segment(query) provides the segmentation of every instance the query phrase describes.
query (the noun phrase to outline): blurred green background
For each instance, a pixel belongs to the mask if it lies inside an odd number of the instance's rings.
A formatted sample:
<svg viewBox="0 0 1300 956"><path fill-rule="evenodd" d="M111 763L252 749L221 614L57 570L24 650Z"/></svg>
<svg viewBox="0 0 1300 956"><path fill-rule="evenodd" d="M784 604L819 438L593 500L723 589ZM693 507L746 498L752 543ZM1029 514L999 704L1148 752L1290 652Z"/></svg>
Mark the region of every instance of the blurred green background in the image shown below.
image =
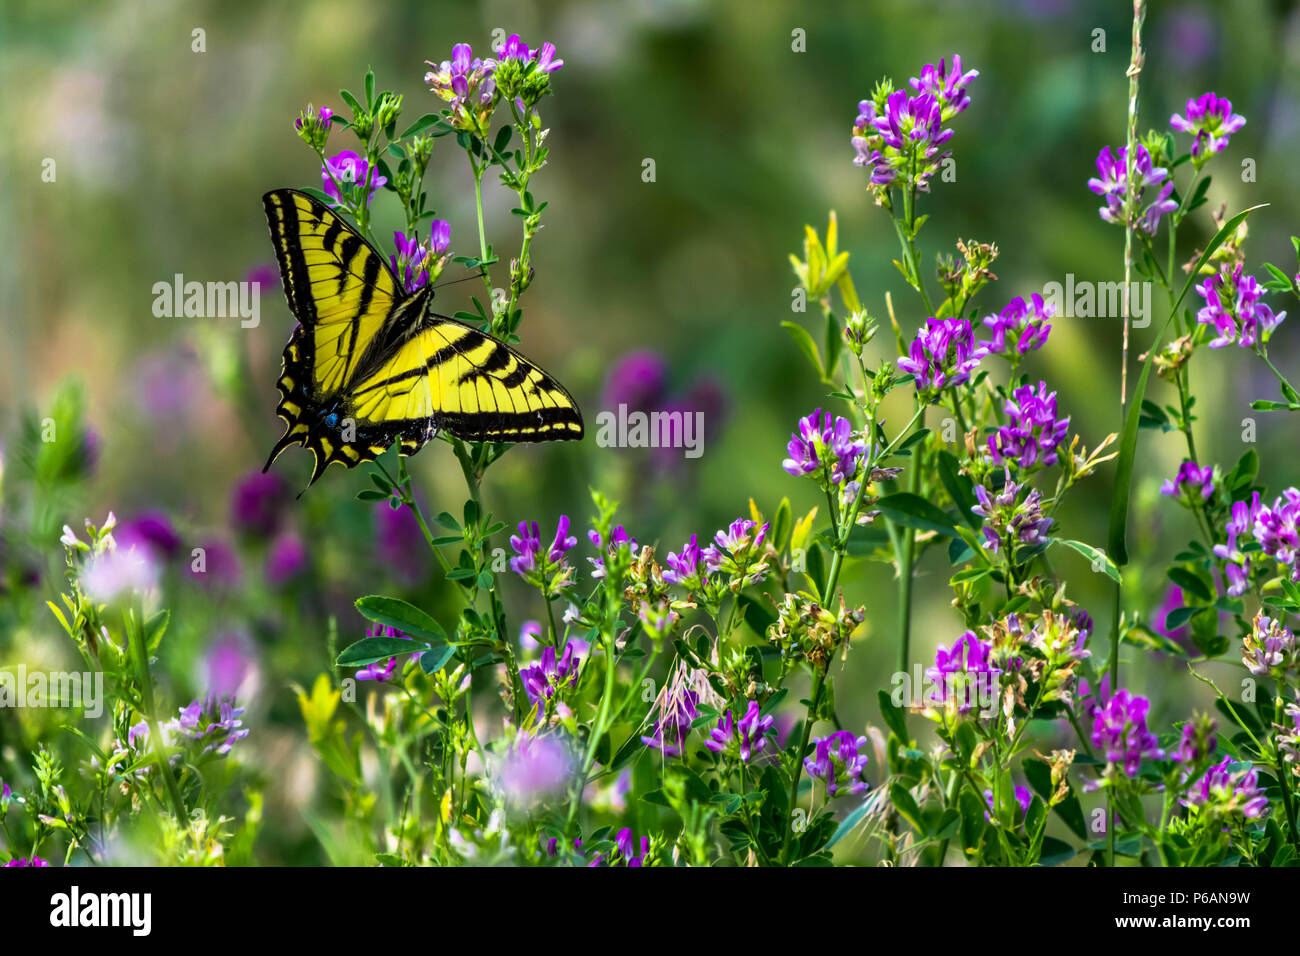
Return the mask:
<svg viewBox="0 0 1300 956"><path fill-rule="evenodd" d="M1130 4L1056 0L835 3L657 0L623 3L73 3L9 0L0 13L3 219L0 435L12 453L22 408L46 416L60 382L79 380L99 450L93 477L39 515L22 511L17 454L6 461L6 555L39 576L39 596L58 593L61 523L161 508L186 542L231 541L232 487L260 464L281 427L273 413L279 356L293 322L277 287L264 292L258 329L227 319L155 318L152 286L179 273L198 282L240 280L272 260L259 198L270 187L319 185L318 166L291 126L305 103L341 108L338 87L358 88L367 66L405 99L402 126L438 105L422 84L425 59L443 60L462 39L484 53L496 29L554 43L565 62L543 107L552 156L532 190L550 205L532 255L538 275L524 299L523 350L569 385L588 417L584 444L513 449L488 477L486 505L508 523L568 513L584 526L593 484L624 502L623 520L639 541L675 549L693 530L705 537L756 502L769 513L788 494L799 514L818 503L813 484L790 479L779 467L793 423L827 398L779 322L816 317L792 315L789 252L799 252L804 222L823 230L833 208L862 301L880 317L889 291L909 333L923 318L891 261L898 250L886 215L872 206L848 141L857 103L883 74L900 82L954 50L979 73L970 109L953 121L957 182L935 181L920 245L929 265L959 237L999 243L998 281L981 295L981 315L1073 273L1078 280L1119 281L1123 233L1101 221L1086 186L1097 150L1124 137ZM314 772L291 691L325 667L328 615L348 641L363 627L349 602L398 583L436 602L437 587L377 557L375 506L352 500L366 475L336 469L286 513L309 554L309 578L276 588L259 569L263 545L241 543L241 598L210 594L177 576L178 625L166 658L178 700L195 685L202 650L228 631L257 651L260 684L246 756L273 778L269 812L281 820L267 858L312 863L320 854L292 807L311 799ZM1212 167L1211 201L1187 228L1181 262L1213 233L1209 208L1272 204L1253 218L1247 263L1259 275L1265 258L1289 269L1300 204L1300 19L1290 3L1154 3L1149 15L1140 125L1163 127L1188 97L1214 89L1250 120ZM628 352L659 354L668 376L660 399L709 409L708 438L702 458L657 462L642 450L596 448L594 422L611 367ZM1269 488L1295 482L1293 423L1248 410L1251 398L1276 396L1271 380L1251 358L1227 349L1195 360L1201 454L1230 468L1243 451L1242 418L1254 416ZM1118 427L1119 331L1116 321L1061 318L1027 370L1046 378L1089 448ZM1142 433L1126 606L1149 613L1164 594L1160 566L1193 531L1187 515L1157 498L1184 453L1179 436ZM874 696L892 668L893 594L888 567L858 562L844 579L849 597L867 603L870 625L837 695L846 727L876 719ZM472 183L461 151L441 139L426 183L458 253L475 251ZM916 660L957 635L937 551L920 570ZM4 618L3 657L57 658L60 638L38 599ZM1067 535L1102 545L1113 474L1109 467L1071 496L1061 525ZM429 507L457 511L465 492L448 447L434 443L411 464ZM1191 712L1185 676L1172 700L1158 689L1182 664L1141 661L1159 724ZM1111 594L1081 559L1061 558L1072 596L1108 622ZM489 233L504 260L518 248L512 196L494 186L487 195ZM35 724L0 723L7 763L41 734L40 717ZM1277 364L1294 377L1297 315L1274 338ZM296 494L309 473L306 453L291 450L276 465ZM467 305L468 282L439 293L444 312ZM388 236L397 219L381 201L377 234ZM1241 182L1240 163L1256 160L1256 182ZM1134 367L1152 332L1135 331ZM194 29L205 30L206 53L191 51ZM792 51L793 30L806 31L806 52ZM41 181L46 158L56 161L56 181ZM1092 52L1095 29L1105 30L1106 52ZM655 182L642 182L644 159L655 160ZM1167 385L1154 383L1151 398L1172 401ZM353 144L336 131L330 151Z"/></svg>

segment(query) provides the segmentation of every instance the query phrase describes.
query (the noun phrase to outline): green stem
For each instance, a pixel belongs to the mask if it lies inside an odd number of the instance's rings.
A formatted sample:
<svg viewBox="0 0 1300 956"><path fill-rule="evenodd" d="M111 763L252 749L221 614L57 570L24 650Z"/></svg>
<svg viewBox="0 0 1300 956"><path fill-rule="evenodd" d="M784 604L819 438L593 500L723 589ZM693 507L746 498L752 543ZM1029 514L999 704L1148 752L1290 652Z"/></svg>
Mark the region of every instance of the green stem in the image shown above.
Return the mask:
<svg viewBox="0 0 1300 956"><path fill-rule="evenodd" d="M802 729L800 745L795 754L795 762L787 804L788 811L792 814L796 806L804 753L807 749L815 719L814 715L819 704L826 673L826 667L815 667L814 672L808 713ZM790 862L791 840L793 829L791 822L786 821L781 855L782 865L788 866Z"/></svg>
<svg viewBox="0 0 1300 956"><path fill-rule="evenodd" d="M137 672L144 715L150 731L154 751L177 824L183 828L187 823L189 816L173 773L160 728L156 719L154 689L144 631L142 607L138 600L127 618L137 661Z"/></svg>

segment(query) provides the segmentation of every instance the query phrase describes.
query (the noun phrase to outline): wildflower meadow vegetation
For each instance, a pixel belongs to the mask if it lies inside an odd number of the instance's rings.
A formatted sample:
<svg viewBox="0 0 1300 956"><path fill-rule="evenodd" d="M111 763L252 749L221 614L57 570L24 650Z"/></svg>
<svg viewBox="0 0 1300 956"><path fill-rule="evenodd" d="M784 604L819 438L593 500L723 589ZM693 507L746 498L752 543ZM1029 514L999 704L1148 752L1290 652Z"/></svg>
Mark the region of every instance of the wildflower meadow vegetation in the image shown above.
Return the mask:
<svg viewBox="0 0 1300 956"><path fill-rule="evenodd" d="M750 319L754 348L798 355L817 405L774 394L787 425L744 449L784 490L761 497L734 483L726 521L703 517L688 486L671 493L678 537L568 463L615 441L648 446L636 483L671 483L690 414L711 406L707 388L659 405L664 413L616 427L606 415L665 388L653 356L612 357L603 401L575 387L590 447L561 442L512 467L523 448L437 433L416 459L387 452L353 472L331 468L299 498L303 458L288 452L265 474L251 457L230 496L231 535L208 536L165 507L87 509L102 450L82 393L70 384L36 403L4 443L3 588L0 853L8 866L209 865L303 862L388 866L1288 866L1300 864L1300 647L1291 626L1300 610L1300 476L1291 460L1266 468L1250 438L1227 459L1203 452L1202 410L1231 404L1230 419L1291 419L1300 403L1273 343L1300 288L1300 257L1264 262L1248 231L1268 206L1219 206L1214 183L1238 175L1233 138L1260 120L1187 72L1178 112L1164 116L1143 85L1157 65L1141 44L1145 3L1137 2L1129 69L1106 78L1129 95L1087 181L1057 181L1056 203L1097 209L1115 279L1103 288L1012 288L996 274L1051 224L1028 220L1018 235L965 237L945 230L947 195L965 143L989 134L980 99L1000 67L953 51L867 88L824 90L818 105L841 113L845 190L834 211L790 210L818 223L768 253L772 270L791 267L795 308ZM566 208L548 200L548 173L583 159L548 118L576 61L568 49L515 34L430 44L421 88L370 71L328 103L313 102L266 134L301 140L296 187L335 210L386 257L405 294L435 288L435 307L526 354L541 349L563 380L564 336L549 327L542 250ZM1118 393L1078 390L1047 371L1067 323L1106 323L1124 331L1110 362L1122 371ZM893 292L853 280L863 257L846 246L840 223L851 216L895 237ZM1217 362L1243 355L1265 375L1246 399L1198 386ZM1155 445L1182 459L1153 497L1133 495ZM558 511L515 489L578 482L585 503ZM1167 552L1136 544L1151 512L1181 531ZM237 400L238 416L267 420L266 380ZM449 193L473 197L474 217L461 223L439 213ZM261 277L263 316L284 305L273 270ZM1082 406L1105 405L1109 429L1080 425ZM849 665L870 645L886 664L865 675ZM30 633L58 634L62 651L36 653ZM227 195L230 214L256 208L257 195ZM509 219L488 215L486 195L510 200ZM416 466L458 476L433 490ZM1088 488L1086 513L1061 507ZM296 817L288 836L262 822ZM299 621L291 646L276 621Z"/></svg>

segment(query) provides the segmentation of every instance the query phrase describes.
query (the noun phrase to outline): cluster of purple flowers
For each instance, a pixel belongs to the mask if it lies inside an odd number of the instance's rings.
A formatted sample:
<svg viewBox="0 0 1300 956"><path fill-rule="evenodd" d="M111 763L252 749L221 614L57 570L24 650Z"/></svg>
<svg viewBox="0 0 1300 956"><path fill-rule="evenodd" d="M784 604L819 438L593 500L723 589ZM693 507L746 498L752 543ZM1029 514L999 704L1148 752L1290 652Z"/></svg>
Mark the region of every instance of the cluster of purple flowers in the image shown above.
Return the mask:
<svg viewBox="0 0 1300 956"><path fill-rule="evenodd" d="M159 727L164 740L169 746L189 743L202 745L202 754L212 753L223 757L229 754L234 743L248 736L251 731L242 724L243 707L235 707L233 700L226 698L205 700L200 697L181 709L178 716ZM139 732L147 739L149 729L145 725Z"/></svg>
<svg viewBox="0 0 1300 956"><path fill-rule="evenodd" d="M1256 518L1262 508L1258 492L1253 492L1250 504L1240 500L1233 504L1230 517L1225 526L1226 543L1215 544L1213 550L1216 556L1223 560L1228 584L1227 593L1232 596L1239 596L1247 590L1252 567L1250 556L1241 547L1242 539L1252 534Z"/></svg>
<svg viewBox="0 0 1300 956"><path fill-rule="evenodd" d="M517 534L510 537L509 542L516 554L509 561L512 570L531 585L547 590L563 588L571 583L572 569L566 558L567 553L577 545L577 537L569 535L570 521L567 515L561 515L557 523L556 532L549 546L543 546L539 523L519 522Z"/></svg>
<svg viewBox="0 0 1300 956"><path fill-rule="evenodd" d="M433 220L430 224L430 237L421 243L418 233L408 238L402 231L394 231L394 240L397 254L389 257L393 270L401 280L406 291L413 292L432 282L436 282L445 264L444 255L450 247L450 223L443 220Z"/></svg>
<svg viewBox="0 0 1300 956"><path fill-rule="evenodd" d="M897 364L900 369L913 375L917 392L923 399L931 401L945 389L961 385L970 380L971 374L988 351L987 346L975 343L973 328L969 320L950 318L930 318L911 343L908 356L900 359Z"/></svg>
<svg viewBox="0 0 1300 956"><path fill-rule="evenodd" d="M848 731L839 731L813 741L814 749L812 754L804 758L804 768L810 778L823 780L827 795L830 799L843 792L852 795L858 794L868 789L868 782L861 778L869 761L865 749L868 742L865 736L856 737Z"/></svg>
<svg viewBox="0 0 1300 956"><path fill-rule="evenodd" d="M1257 771L1248 764L1234 769L1232 758L1225 756L1221 762L1209 768L1198 782L1188 789L1180 801L1185 807L1209 810L1219 816L1236 813L1248 819L1255 819L1264 814L1268 806L1268 800L1259 784Z"/></svg>
<svg viewBox="0 0 1300 956"><path fill-rule="evenodd" d="M767 742L766 736L776 722L773 716L762 716L757 701L751 700L745 713L738 722L734 720L732 710L728 709L710 734L710 739L705 741L705 747L714 753L737 753L742 761L748 762L753 755L763 750Z"/></svg>
<svg viewBox="0 0 1300 956"><path fill-rule="evenodd" d="M1300 547L1300 490L1290 486L1270 506L1260 505L1254 515L1252 533L1264 553L1273 558L1281 567L1289 572L1292 581L1300 582L1300 566L1297 562L1297 552Z"/></svg>
<svg viewBox="0 0 1300 956"><path fill-rule="evenodd" d="M387 183L387 178L379 174L378 169L370 166L366 158L351 150L345 150L326 160L321 169L321 174L324 192L338 205L367 205L376 191Z"/></svg>
<svg viewBox="0 0 1300 956"><path fill-rule="evenodd" d="M1212 325L1218 335L1208 343L1212 349L1236 344L1244 348L1259 348L1266 344L1274 330L1285 318L1287 312L1274 313L1269 306L1260 301L1265 290L1252 275L1243 275L1242 267L1239 263L1231 272L1225 269L1207 278L1195 288L1207 304L1197 312L1197 323Z"/></svg>
<svg viewBox="0 0 1300 956"><path fill-rule="evenodd" d="M1022 297L1016 297L999 313L986 316L982 323L991 329L991 338L987 346L987 353L1005 356L1013 362L1044 345L1051 329L1050 320L1055 315L1055 306L1045 303L1042 295L1034 294L1028 302Z"/></svg>
<svg viewBox="0 0 1300 956"><path fill-rule="evenodd" d="M1300 648L1292 631L1281 621L1267 616L1259 611L1253 621L1251 630L1243 639L1243 662L1249 671L1256 676L1270 676L1280 681L1294 672L1300 665Z"/></svg>
<svg viewBox="0 0 1300 956"><path fill-rule="evenodd" d="M704 557L704 550L699 547L697 534L692 534L688 542L681 548L680 552L669 552L666 558L667 567L663 572L663 578L666 583L678 585L690 591L702 590L705 586L708 575L708 569Z"/></svg>
<svg viewBox="0 0 1300 956"><path fill-rule="evenodd" d="M576 683L582 655L589 649L585 642L570 638L566 643L561 654L557 655L555 647L548 646L543 649L541 658L520 669L520 679L531 704L542 706L560 690Z"/></svg>
<svg viewBox="0 0 1300 956"><path fill-rule="evenodd" d="M927 64L920 77L909 80L913 93L882 86L874 97L860 102L851 140L855 153L854 165L871 169L871 185L884 188L894 185L928 191L930 179L951 151L940 151L954 133L942 125L971 104L966 88L979 73L973 70L962 72L960 56L953 55L950 68L944 59L936 66Z"/></svg>
<svg viewBox="0 0 1300 956"><path fill-rule="evenodd" d="M448 103L451 123L458 130L480 133L485 132L487 121L495 104L496 84L493 76L496 66L496 60L475 57L470 43L454 44L451 58L436 64L426 60L431 69L424 75L425 82L433 93Z"/></svg>
<svg viewBox="0 0 1300 956"><path fill-rule="evenodd" d="M630 562L639 552L636 540L630 536L622 525L612 528L607 542L603 540L599 532L593 529L588 532L588 539L596 549L602 552L601 557L587 559L593 565L592 578L605 579L607 572L607 562L612 561L622 564Z"/></svg>
<svg viewBox="0 0 1300 956"><path fill-rule="evenodd" d="M1177 203L1170 197L1175 185L1166 168L1154 166L1152 158L1146 147L1139 144L1134 159L1134 171L1138 179L1136 206L1141 207L1143 195L1148 187L1159 187L1159 193L1144 210L1136 215L1135 227L1148 235L1155 235L1161 217L1177 208ZM1099 211L1102 219L1110 223L1123 224L1125 220L1125 203L1128 192L1127 170L1128 146L1120 147L1115 155L1108 146L1102 149L1096 161L1098 176L1088 180L1087 186L1096 194L1104 198L1105 204Z"/></svg>
<svg viewBox="0 0 1300 956"><path fill-rule="evenodd" d="M1040 381L1036 389L1028 384L1015 389L1003 407L1009 421L989 436L988 445L995 464L1004 464L1010 460L1023 469L1054 465L1058 462L1057 448L1065 438L1069 427L1070 417L1058 418L1056 392L1047 392L1046 383Z"/></svg>
<svg viewBox="0 0 1300 956"><path fill-rule="evenodd" d="M867 445L854 430L848 419L817 409L813 413L801 419L787 446L788 457L782 462L784 470L795 477L805 476L813 478L824 488L841 486L855 478Z"/></svg>
<svg viewBox="0 0 1300 956"><path fill-rule="evenodd" d="M1023 485L1011 479L1009 469L1004 469L1004 487L994 495L982 485L976 485L974 490L979 503L970 509L985 520L981 530L989 549L996 553L1005 545L1032 547L1044 542L1054 520L1042 513L1042 495L1038 489L1031 489L1022 502L1019 498Z"/></svg>
<svg viewBox="0 0 1300 956"><path fill-rule="evenodd" d="M1186 115L1173 114L1170 119L1170 126L1195 136L1190 152L1195 162L1202 163L1211 156L1220 152L1227 146L1230 135L1241 129L1247 121L1242 115L1232 113L1231 101L1208 91L1200 97L1188 99L1186 105Z"/></svg>
<svg viewBox="0 0 1300 956"><path fill-rule="evenodd" d="M992 659L992 643L981 640L973 631L966 630L950 649L941 643L937 648L935 664L926 670L926 677L932 687L929 697L930 702L941 707L951 707L956 713L964 715L978 708L982 710L996 702L1001 669L995 666Z"/></svg>
<svg viewBox="0 0 1300 956"><path fill-rule="evenodd" d="M1137 775L1142 758L1159 759L1165 757L1156 737L1148 730L1147 719L1150 703L1146 697L1131 694L1127 689L1120 689L1103 701L1092 706L1093 724L1091 734L1092 744L1101 750L1108 763L1119 765L1130 779Z"/></svg>
<svg viewBox="0 0 1300 956"><path fill-rule="evenodd" d="M1213 468L1209 466L1200 467L1194 461L1188 460L1181 464L1175 477L1164 482L1160 490L1161 495L1177 498L1192 507L1196 507L1200 501L1208 500L1214 493Z"/></svg>

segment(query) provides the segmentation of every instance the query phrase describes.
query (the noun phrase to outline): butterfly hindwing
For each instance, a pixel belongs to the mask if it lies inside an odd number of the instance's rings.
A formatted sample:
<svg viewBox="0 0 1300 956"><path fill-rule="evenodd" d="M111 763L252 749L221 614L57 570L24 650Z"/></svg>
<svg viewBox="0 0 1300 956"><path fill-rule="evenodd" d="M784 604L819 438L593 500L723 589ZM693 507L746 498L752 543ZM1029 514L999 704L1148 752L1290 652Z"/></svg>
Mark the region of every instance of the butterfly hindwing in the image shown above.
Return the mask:
<svg viewBox="0 0 1300 956"><path fill-rule="evenodd" d="M299 321L284 351L277 412L287 426L263 470L289 445L302 444L315 456L312 483L335 461L350 467L375 458L397 442L401 454L410 456L441 429L465 440L524 442L582 438L582 417L571 395L554 379L505 344L461 322L429 313L433 290L427 286L407 295L383 258L352 226L311 195L283 188L262 197L288 303Z"/></svg>
<svg viewBox="0 0 1300 956"><path fill-rule="evenodd" d="M398 347L388 361L372 375L357 380L349 389L348 399L358 423L378 427L431 419L434 427L466 440L516 442L581 439L584 421L574 399L561 384L510 347L475 328L455 320L427 316L417 332Z"/></svg>

